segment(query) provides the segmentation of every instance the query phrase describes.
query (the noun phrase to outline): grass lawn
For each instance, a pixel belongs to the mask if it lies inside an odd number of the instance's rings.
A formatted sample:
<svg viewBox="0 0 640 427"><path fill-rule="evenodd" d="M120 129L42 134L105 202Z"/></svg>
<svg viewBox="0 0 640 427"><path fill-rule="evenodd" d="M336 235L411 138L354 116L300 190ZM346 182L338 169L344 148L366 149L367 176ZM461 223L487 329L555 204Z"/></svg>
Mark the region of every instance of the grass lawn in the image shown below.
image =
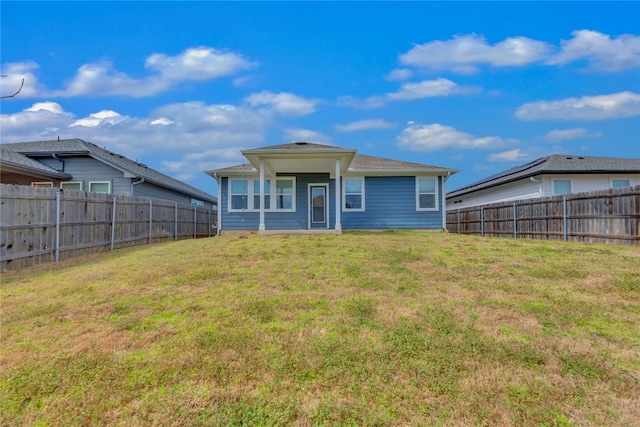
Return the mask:
<svg viewBox="0 0 640 427"><path fill-rule="evenodd" d="M441 233L389 232L282 237L226 236L134 248L2 274L1 289L0 426L147 425L178 426L394 426L573 426L638 426L640 418L640 249L629 247L471 237Z"/></svg>

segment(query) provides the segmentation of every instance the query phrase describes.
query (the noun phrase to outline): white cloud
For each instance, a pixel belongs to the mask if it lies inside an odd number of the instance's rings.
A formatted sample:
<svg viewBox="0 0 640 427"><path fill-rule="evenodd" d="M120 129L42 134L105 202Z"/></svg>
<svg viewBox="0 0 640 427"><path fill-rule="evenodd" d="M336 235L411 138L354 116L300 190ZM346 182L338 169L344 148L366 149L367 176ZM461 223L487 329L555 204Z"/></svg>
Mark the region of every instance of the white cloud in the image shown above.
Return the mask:
<svg viewBox="0 0 640 427"><path fill-rule="evenodd" d="M462 87L450 80L443 78L439 78L434 80L427 80L416 83L403 83L399 91L392 93L388 93L386 96L387 99L392 101L401 100L412 100L433 97L440 97L463 93L469 93L475 91L473 88Z"/></svg>
<svg viewBox="0 0 640 427"><path fill-rule="evenodd" d="M363 99L347 96L339 97L337 101L337 105L342 106L346 106L359 109L369 109L381 107L388 102L397 101L409 101L419 99L434 97L442 97L460 94L469 94L474 93L480 90L479 88L464 86L460 86L448 79L442 78L427 80L419 82L409 82L403 83L397 92L392 92L382 95L373 96Z"/></svg>
<svg viewBox="0 0 640 427"><path fill-rule="evenodd" d="M310 142L317 143L326 144L330 143L330 138L318 132L307 129L299 128L286 128L285 131L284 137L287 142Z"/></svg>
<svg viewBox="0 0 640 427"><path fill-rule="evenodd" d="M145 62L145 67L152 70L156 70L165 80L171 81L208 80L235 74L239 71L253 67L257 64L249 61L241 55L237 53L218 50L210 47L202 46L203 47L190 48L176 56L169 56L165 54L154 54L148 57Z"/></svg>
<svg viewBox="0 0 640 427"><path fill-rule="evenodd" d="M482 36L475 34L455 36L451 39L443 41L438 40L416 45L410 50L399 57L400 62L405 65L422 68L441 70L445 69L463 73L471 73L477 71L477 65L484 64L497 67L514 66L524 66L544 59L550 51L552 47L547 43L523 37L511 37L492 45Z"/></svg>
<svg viewBox="0 0 640 427"><path fill-rule="evenodd" d="M27 61L23 62L3 64L0 73L2 76L0 79L0 96L9 96L14 94L20 89L19 97L34 97L43 91L42 87L38 82L34 71L39 68L38 64L32 61ZM24 78L24 85L22 83ZM22 84L22 90L20 88Z"/></svg>
<svg viewBox="0 0 640 427"><path fill-rule="evenodd" d="M518 108L515 114L519 119L528 121L541 120L578 120L591 121L630 117L640 115L640 94L627 91L613 94L596 96L584 96L580 98L569 98L552 101L541 101L525 104Z"/></svg>
<svg viewBox="0 0 640 427"><path fill-rule="evenodd" d="M551 131L546 134L545 139L551 142L559 142L567 140L575 139L594 138L600 136L602 132L598 132L590 133L587 129L583 128L574 128L570 129L560 129Z"/></svg>
<svg viewBox="0 0 640 427"><path fill-rule="evenodd" d="M590 30L577 30L572 32L573 39L561 41L561 51L549 59L548 63L562 65L576 61L587 61L592 70L608 72L612 72L639 67L640 63L640 36L629 34L624 34L614 38L606 34Z"/></svg>
<svg viewBox="0 0 640 427"><path fill-rule="evenodd" d="M519 148L499 153L490 154L488 157L488 160L494 162L512 162L519 161L527 157L523 154Z"/></svg>
<svg viewBox="0 0 640 427"><path fill-rule="evenodd" d="M451 127L438 124L421 125L413 122L409 122L406 127L396 139L399 147L414 151L432 151L455 148L456 149L493 149L514 144L518 140L510 139L506 139L494 136L486 137L477 137L457 130Z"/></svg>
<svg viewBox="0 0 640 427"><path fill-rule="evenodd" d="M2 130L2 142L15 142L63 138L81 138L136 160L142 155L158 156L165 161L158 169L175 177L195 176L205 170L226 166L233 162L242 163L241 149L257 146L264 143L264 135L271 123L268 115L248 109L229 105L209 105L202 102L192 102L167 105L156 110L146 117L130 117L111 110L105 110L77 118L73 113L65 111L57 102L38 103L20 112L0 115L0 126Z"/></svg>
<svg viewBox="0 0 640 427"><path fill-rule="evenodd" d="M263 91L251 95L245 98L245 102L254 107L259 106L265 106L269 107L274 111L280 114L290 116L304 116L314 112L319 101L310 99L306 99L293 94L284 92L274 93L267 91Z"/></svg>
<svg viewBox="0 0 640 427"><path fill-rule="evenodd" d="M127 118L114 111L110 110L102 110L101 112L95 113L90 114L88 117L80 119L71 124L70 127L78 126L91 127L96 127L102 125L112 124L116 124L121 122Z"/></svg>
<svg viewBox="0 0 640 427"><path fill-rule="evenodd" d="M364 120L356 121L336 126L336 129L341 132L349 132L365 130L374 129L386 129L391 128L395 126L395 124L386 121L382 119L370 119Z"/></svg>
<svg viewBox="0 0 640 427"><path fill-rule="evenodd" d="M390 72L387 76L385 76L387 80L395 81L402 80L406 80L412 77L413 75L413 71L409 69L403 68L401 69L395 69Z"/></svg>
<svg viewBox="0 0 640 427"><path fill-rule="evenodd" d="M184 82L210 80L233 75L256 66L257 64L246 59L238 53L221 51L210 47L199 47L188 49L175 56L157 53L149 56L145 62L145 68L151 72L146 77L134 78L114 68L113 64L108 61L95 62L81 65L73 78L68 81L62 89L50 90L39 84L33 71L40 67L35 62L26 62L3 65L2 74L9 76L2 79L3 92L18 83L18 88L22 78L25 78L25 86L21 92L22 97L69 97L90 95L144 97L161 93Z"/></svg>

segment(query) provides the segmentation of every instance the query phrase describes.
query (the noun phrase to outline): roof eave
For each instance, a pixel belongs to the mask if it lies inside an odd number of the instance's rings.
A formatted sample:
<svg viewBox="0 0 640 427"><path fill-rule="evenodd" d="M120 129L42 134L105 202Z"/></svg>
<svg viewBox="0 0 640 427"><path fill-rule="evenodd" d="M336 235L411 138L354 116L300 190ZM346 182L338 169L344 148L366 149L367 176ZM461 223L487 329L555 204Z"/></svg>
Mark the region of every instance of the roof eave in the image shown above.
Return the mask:
<svg viewBox="0 0 640 427"><path fill-rule="evenodd" d="M448 169L436 168L432 169L420 168L408 168L406 169L347 169L347 174L374 175L381 175L390 176L402 174L405 175L434 174L444 176L451 175L460 171L456 169Z"/></svg>
<svg viewBox="0 0 640 427"><path fill-rule="evenodd" d="M18 173L23 174L26 172L30 175L37 177L59 179L59 180L72 179L72 176L66 173L62 172L52 171L48 171L31 167L23 164L17 163L10 161L4 160L2 161L3 171L5 172ZM5 169L7 166L9 170Z"/></svg>

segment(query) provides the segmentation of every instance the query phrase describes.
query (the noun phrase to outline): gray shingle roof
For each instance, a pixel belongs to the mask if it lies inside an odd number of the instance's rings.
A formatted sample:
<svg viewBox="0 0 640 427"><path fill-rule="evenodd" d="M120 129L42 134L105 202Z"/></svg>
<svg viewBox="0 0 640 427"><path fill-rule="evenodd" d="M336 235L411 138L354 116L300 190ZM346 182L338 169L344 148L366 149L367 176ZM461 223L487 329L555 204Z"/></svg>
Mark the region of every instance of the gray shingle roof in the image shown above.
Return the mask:
<svg viewBox="0 0 640 427"><path fill-rule="evenodd" d="M411 162L401 161L366 155L362 155L356 154L349 168L350 171L367 170L367 171L378 170L384 170L391 171L395 170L400 171L407 170L418 171L423 170L426 172L440 171L444 173L449 172L455 173L457 171L447 168Z"/></svg>
<svg viewBox="0 0 640 427"><path fill-rule="evenodd" d="M216 197L180 181L170 177L150 168L143 164L132 160L122 155L109 151L89 142L84 141L80 139L68 139L58 141L54 140L50 141L43 141L16 143L2 144L2 146L9 149L27 156L31 155L34 156L41 154L54 153L58 155L69 154L85 154L95 158L113 166L142 178L148 181L195 197L196 198L215 203L217 202Z"/></svg>
<svg viewBox="0 0 640 427"><path fill-rule="evenodd" d="M603 157L554 154L549 156L543 157L523 165L518 166L488 177L469 185L457 189L447 194L447 197L454 197L514 181L543 174L567 174L578 173L582 174L599 173L640 173L640 159Z"/></svg>
<svg viewBox="0 0 640 427"><path fill-rule="evenodd" d="M37 161L27 157L15 151L0 146L0 164L17 168L39 175L60 179L70 179L71 176L63 172L58 171Z"/></svg>

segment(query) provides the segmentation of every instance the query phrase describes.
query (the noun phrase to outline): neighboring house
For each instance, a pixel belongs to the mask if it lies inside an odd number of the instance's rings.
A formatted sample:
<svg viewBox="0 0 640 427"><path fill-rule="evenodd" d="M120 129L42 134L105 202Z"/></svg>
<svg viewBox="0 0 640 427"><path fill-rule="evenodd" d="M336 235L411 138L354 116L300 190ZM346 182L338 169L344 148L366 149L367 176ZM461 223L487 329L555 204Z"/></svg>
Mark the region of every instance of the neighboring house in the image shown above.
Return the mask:
<svg viewBox="0 0 640 427"><path fill-rule="evenodd" d="M499 202L592 191L636 185L640 185L640 159L582 156L554 154L508 170L446 194L447 209L454 209Z"/></svg>
<svg viewBox="0 0 640 427"><path fill-rule="evenodd" d="M446 179L458 170L356 154L356 150L303 142L298 142L241 151L250 163L206 172L218 181L218 197L220 201L218 220L218 232L238 230L256 230L262 234L287 230L307 230L316 229L339 233L344 229L443 229L445 222L444 196Z"/></svg>
<svg viewBox="0 0 640 427"><path fill-rule="evenodd" d="M0 165L2 169L0 176L2 183L51 187L59 187L63 189L88 191L115 194L122 194L168 200L210 208L217 206L217 199L212 195L163 174L142 164L77 138L67 140L45 141L2 144Z"/></svg>

